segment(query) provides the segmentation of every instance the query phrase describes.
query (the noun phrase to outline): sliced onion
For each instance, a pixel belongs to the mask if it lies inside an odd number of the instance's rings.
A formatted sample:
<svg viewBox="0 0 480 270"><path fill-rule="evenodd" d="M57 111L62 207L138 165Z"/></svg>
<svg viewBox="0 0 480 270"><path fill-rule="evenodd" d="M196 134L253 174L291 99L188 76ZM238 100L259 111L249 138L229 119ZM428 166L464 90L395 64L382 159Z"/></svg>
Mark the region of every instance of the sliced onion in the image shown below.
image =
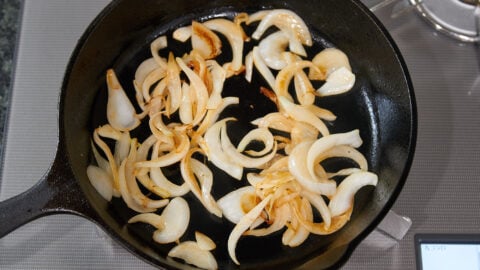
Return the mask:
<svg viewBox="0 0 480 270"><path fill-rule="evenodd" d="M253 70L253 66L254 62L253 57L253 51L250 51L245 57L245 69L246 67L245 74L245 79L249 82L251 82L252 78Z"/></svg>
<svg viewBox="0 0 480 270"><path fill-rule="evenodd" d="M254 64L256 68L263 77L270 87L272 89L275 91L275 78L273 74L264 61L263 58L260 54L258 47L254 47L252 51L253 59Z"/></svg>
<svg viewBox="0 0 480 270"><path fill-rule="evenodd" d="M336 120L336 116L330 111L319 107L314 104L310 105L306 107L319 118L329 121L333 121Z"/></svg>
<svg viewBox="0 0 480 270"><path fill-rule="evenodd" d="M263 17L255 32L254 32L251 37L258 40L269 27L275 26L281 30L288 37L289 41L289 47L290 51L302 56L306 56L306 52L302 45L304 44L310 47L313 43L309 30L305 23L298 15L293 12L289 10L283 9L277 9L271 11Z"/></svg>
<svg viewBox="0 0 480 270"><path fill-rule="evenodd" d="M210 238L204 234L198 231L195 231L195 238L198 245L202 250L205 250L210 251L216 248L216 245L214 241Z"/></svg>
<svg viewBox="0 0 480 270"><path fill-rule="evenodd" d="M285 232L282 238L282 242L286 245L292 247L296 247L302 244L309 236L310 232L295 219L293 219L291 223L295 222L295 230L291 230L292 232L290 236L286 236L286 235L290 228ZM302 204L300 213L302 217L309 221L313 221L313 214L311 206L309 202L304 198L301 202Z"/></svg>
<svg viewBox="0 0 480 270"><path fill-rule="evenodd" d="M284 97L291 101L294 101L288 92L288 88L292 78L297 74L303 69L307 67L315 67L310 61L295 61L290 63L285 67L281 70L279 72L276 77L275 82L274 90L278 97ZM305 92L310 91L309 89L306 89Z"/></svg>
<svg viewBox="0 0 480 270"><path fill-rule="evenodd" d="M315 176L315 167L318 162L319 158L324 152L337 145L349 145L353 147L359 147L362 143L358 130L354 130L346 133L338 133L323 137L317 140L311 147L308 151L307 160L307 167L310 175Z"/></svg>
<svg viewBox="0 0 480 270"><path fill-rule="evenodd" d="M209 20L203 23L206 27L212 30L216 31L220 33L226 37L232 49L232 55L233 53L231 64L232 71L235 72L240 71L242 67L243 47L243 41L244 33L242 28L237 24L229 20L221 18Z"/></svg>
<svg viewBox="0 0 480 270"><path fill-rule="evenodd" d="M169 96L168 94L168 99L170 106L168 111L167 109L167 117L177 111L181 104L182 100L182 89L180 77L180 70L176 63L173 53L170 52L167 65L167 71L166 78L167 82L166 86L168 90Z"/></svg>
<svg viewBox="0 0 480 270"><path fill-rule="evenodd" d="M211 93L207 104L207 108L208 110L215 109L222 104L222 94L224 83L226 78L226 74L225 70L215 61L211 60L207 62L213 83L212 88L212 93Z"/></svg>
<svg viewBox="0 0 480 270"><path fill-rule="evenodd" d="M121 131L127 131L131 130L135 128L140 124L140 120L138 118L136 114L135 109L127 96L113 70L109 69L107 72L108 100L107 105L107 118L110 125L114 128Z"/></svg>
<svg viewBox="0 0 480 270"><path fill-rule="evenodd" d="M295 124L295 122L290 118L289 118L283 114L278 112L273 112L266 115L251 122L252 124L262 128L270 128L275 129L281 131L290 133Z"/></svg>
<svg viewBox="0 0 480 270"><path fill-rule="evenodd" d="M287 36L281 31L276 32L268 36L260 41L259 46L259 52L267 66L271 68L276 70L280 70L284 68L287 64L283 56L283 52L284 53L288 45L289 41Z"/></svg>
<svg viewBox="0 0 480 270"><path fill-rule="evenodd" d="M201 56L205 59L211 59L217 56L221 53L221 48L222 44L218 36L212 31L204 24L193 21L192 24L192 34L191 38L192 46L193 50L199 52Z"/></svg>
<svg viewBox="0 0 480 270"><path fill-rule="evenodd" d="M120 165L119 170L118 168L119 189L122 196L122 198L126 205L131 209L137 212L142 213L154 212L157 209L143 206L137 203L132 197L128 188L125 174L125 170L126 158Z"/></svg>
<svg viewBox="0 0 480 270"><path fill-rule="evenodd" d="M314 94L315 90L306 74L303 70L299 70L294 76L294 82L296 94L298 100L301 105L311 105L313 104L315 100L315 96Z"/></svg>
<svg viewBox="0 0 480 270"><path fill-rule="evenodd" d="M223 98L221 103L217 106L217 108L208 110L206 115L202 121L198 128L195 132L195 135L200 136L204 134L208 128L210 128L217 120L222 111L227 107L231 105L238 104L239 102L239 98L237 97L226 97L224 98Z"/></svg>
<svg viewBox="0 0 480 270"><path fill-rule="evenodd" d="M318 181L309 173L307 165L307 155L309 151L314 143L313 141L306 141L297 145L293 150L288 159L288 168L291 173L303 187L315 193L330 196L336 193L336 181L324 179L323 181Z"/></svg>
<svg viewBox="0 0 480 270"><path fill-rule="evenodd" d="M346 212L348 209L353 207L353 202L354 196L359 189L367 185L371 185L375 186L378 182L378 178L376 174L369 172L360 171L352 174L344 179L339 185L337 191L330 201L328 206L331 212L332 216L338 216Z"/></svg>
<svg viewBox="0 0 480 270"><path fill-rule="evenodd" d="M321 195L315 193L307 190L302 190L304 191L301 191L300 195L308 200L310 204L316 208L322 217L325 228L327 229L329 228L331 224L331 220L332 216L329 208L325 202Z"/></svg>
<svg viewBox="0 0 480 270"><path fill-rule="evenodd" d="M320 119L307 108L293 103L284 96L280 96L279 101L280 105L288 115L294 119L311 125L318 129L322 136L330 135L328 129L321 119Z"/></svg>
<svg viewBox="0 0 480 270"><path fill-rule="evenodd" d="M142 161L136 162L135 166L138 168L149 167L147 168L156 167L163 167L168 166L180 161L184 157L188 151L190 146L190 142L188 137L185 133L176 132L175 136L176 136L179 141L179 143L176 148L172 151L157 158L147 161Z"/></svg>
<svg viewBox="0 0 480 270"><path fill-rule="evenodd" d="M150 176L152 180L157 186L161 187L167 191L170 195L174 197L181 196L185 195L190 190L187 183L184 182L183 184L179 185L177 185L168 180L164 175L161 169L161 168L156 167L152 167L151 169L150 167Z"/></svg>
<svg viewBox="0 0 480 270"><path fill-rule="evenodd" d="M192 32L192 26L190 25L188 26L186 26L178 28L173 32L172 37L176 40L180 41L181 42L185 42L189 39L191 38Z"/></svg>
<svg viewBox="0 0 480 270"><path fill-rule="evenodd" d="M92 185L103 198L108 201L111 201L113 194L113 180L109 174L105 171L97 166L89 165L87 168L87 175L89 180Z"/></svg>
<svg viewBox="0 0 480 270"><path fill-rule="evenodd" d="M181 197L176 197L170 201L163 211L161 215L164 221L164 228L160 230L156 230L153 235L153 239L157 242L163 244L167 243L171 243L179 240L179 239L185 232L187 230L190 219L190 210L187 202Z"/></svg>
<svg viewBox="0 0 480 270"><path fill-rule="evenodd" d="M245 151L250 155L255 156L261 156L267 154L274 146L274 138L271 132L266 128L257 128L253 129L246 134L239 143L237 147L237 152L243 152L250 143L254 141L259 141L264 144L264 148L260 151L250 150Z"/></svg>
<svg viewBox="0 0 480 270"><path fill-rule="evenodd" d="M191 91L190 87L185 81L182 85L182 96L181 103L179 109L179 117L182 123L185 124L191 124L193 120L193 113L192 111L193 103L191 99L191 95L190 91Z"/></svg>
<svg viewBox="0 0 480 270"><path fill-rule="evenodd" d="M218 269L218 265L214 257L211 252L203 249L196 242L190 241L185 241L176 246L169 251L168 256L178 258L184 260L186 263L191 264L200 268L207 269Z"/></svg>
<svg viewBox="0 0 480 270"><path fill-rule="evenodd" d="M335 95L347 92L354 86L355 80L355 75L345 67L341 67L330 74L327 78L325 83L318 89L316 93L321 96L326 96Z"/></svg>
<svg viewBox="0 0 480 270"><path fill-rule="evenodd" d="M291 217L290 209L288 205L289 204L283 204L282 206L275 208L274 212L274 216L273 223L269 226L265 228L258 229L248 230L243 235L257 236L257 237L261 236L265 236L271 234L280 230L285 226L287 222Z"/></svg>
<svg viewBox="0 0 480 270"><path fill-rule="evenodd" d="M136 138L131 141L130 151L128 156L125 160L124 171L127 188L130 193L131 198L139 205L145 208L157 209L165 206L169 201L165 199L159 200L153 200L143 194L138 186L135 174L136 149Z"/></svg>
<svg viewBox="0 0 480 270"><path fill-rule="evenodd" d="M252 203L256 204L256 197L255 188L252 186L245 186L234 190L228 193L217 201L218 205L222 211L225 218L231 222L237 224L246 213L248 213L252 208L248 206Z"/></svg>
<svg viewBox="0 0 480 270"><path fill-rule="evenodd" d="M220 137L221 130L231 118L226 118L217 122L210 127L205 134L204 138L205 140L205 149L203 149L207 155L208 159L218 168L222 170L234 178L240 180L242 176L243 172L243 168L239 165L231 160L222 148Z"/></svg>
<svg viewBox="0 0 480 270"><path fill-rule="evenodd" d="M116 163L120 165L121 161L127 157L130 149L130 136L129 132L123 132L119 139L116 141L114 153L114 158Z"/></svg>
<svg viewBox="0 0 480 270"><path fill-rule="evenodd" d="M270 153L265 156L256 158L249 157L240 153L231 142L227 134L226 125L224 125L221 130L220 140L222 148L226 155L237 164L243 167L248 168L258 168L272 159L276 153L276 143L273 144L273 148L268 150Z"/></svg>
<svg viewBox="0 0 480 270"><path fill-rule="evenodd" d="M192 124L194 126L200 123L204 116L206 112L206 108L208 100L208 92L206 86L200 77L194 72L189 68L185 64L182 59L177 57L176 59L177 63L188 78L190 82L190 87L195 91L193 91L196 95L196 110L194 114L194 118Z"/></svg>
<svg viewBox="0 0 480 270"><path fill-rule="evenodd" d="M317 54L312 60L312 63L319 69L311 69L309 73L309 78L313 80L325 80L328 75L339 68L344 67L350 71L351 69L348 58L341 50L334 48L326 48Z"/></svg>
<svg viewBox="0 0 480 270"><path fill-rule="evenodd" d="M167 65L166 60L159 56L159 50L160 50L167 47L168 43L167 42L167 37L165 36L161 36L157 38L152 42L151 43L150 48L152 56L153 56L157 63L162 69L166 69L167 67Z"/></svg>
<svg viewBox="0 0 480 270"><path fill-rule="evenodd" d="M263 210L270 201L272 195L269 195L259 203L251 210L244 216L241 219L233 229L230 234L228 240L227 244L228 248L228 252L231 259L238 265L240 264L236 256L235 251L237 243L242 234L251 226L260 215Z"/></svg>

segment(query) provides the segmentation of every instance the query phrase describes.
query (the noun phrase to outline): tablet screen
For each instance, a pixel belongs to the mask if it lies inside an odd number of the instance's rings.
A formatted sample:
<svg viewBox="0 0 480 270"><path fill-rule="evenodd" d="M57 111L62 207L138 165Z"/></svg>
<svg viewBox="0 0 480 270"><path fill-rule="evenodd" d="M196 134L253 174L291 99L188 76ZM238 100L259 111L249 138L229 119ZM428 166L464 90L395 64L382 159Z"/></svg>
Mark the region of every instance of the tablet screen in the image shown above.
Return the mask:
<svg viewBox="0 0 480 270"><path fill-rule="evenodd" d="M480 270L480 240L478 235L444 235L433 234L429 235L416 235L417 268L425 270L461 269L464 270Z"/></svg>

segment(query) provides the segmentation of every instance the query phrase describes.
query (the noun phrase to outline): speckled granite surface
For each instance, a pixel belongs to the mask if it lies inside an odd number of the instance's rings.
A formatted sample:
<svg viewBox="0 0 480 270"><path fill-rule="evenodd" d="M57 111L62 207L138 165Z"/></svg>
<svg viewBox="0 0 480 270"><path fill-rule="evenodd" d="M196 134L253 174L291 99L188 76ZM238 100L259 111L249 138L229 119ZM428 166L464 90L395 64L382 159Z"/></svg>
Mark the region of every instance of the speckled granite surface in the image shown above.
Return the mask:
<svg viewBox="0 0 480 270"><path fill-rule="evenodd" d="M0 153L3 153L3 138L6 115L11 87L11 78L14 65L14 55L18 33L20 29L20 17L23 0L0 0Z"/></svg>

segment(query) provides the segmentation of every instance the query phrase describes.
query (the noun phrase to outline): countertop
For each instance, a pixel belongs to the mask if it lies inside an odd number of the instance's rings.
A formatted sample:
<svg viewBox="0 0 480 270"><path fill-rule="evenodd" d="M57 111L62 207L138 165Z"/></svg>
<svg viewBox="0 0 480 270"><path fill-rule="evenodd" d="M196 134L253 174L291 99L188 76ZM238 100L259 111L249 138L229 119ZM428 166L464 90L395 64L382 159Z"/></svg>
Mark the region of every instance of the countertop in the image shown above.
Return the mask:
<svg viewBox="0 0 480 270"><path fill-rule="evenodd" d="M14 68L14 59L17 37L20 27L21 8L24 0L0 0L0 153L3 153L3 137L6 119L10 93L12 85L11 84L12 73Z"/></svg>

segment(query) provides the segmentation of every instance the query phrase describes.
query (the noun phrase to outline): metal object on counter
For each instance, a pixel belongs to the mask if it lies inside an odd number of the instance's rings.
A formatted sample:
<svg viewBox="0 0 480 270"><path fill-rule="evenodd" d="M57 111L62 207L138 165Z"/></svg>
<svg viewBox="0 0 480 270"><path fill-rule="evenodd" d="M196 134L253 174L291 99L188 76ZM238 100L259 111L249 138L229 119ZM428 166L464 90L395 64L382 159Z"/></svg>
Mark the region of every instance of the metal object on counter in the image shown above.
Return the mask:
<svg viewBox="0 0 480 270"><path fill-rule="evenodd" d="M415 7L417 12L425 19L434 26L436 30L450 36L463 42L480 42L480 1L476 0L450 0L446 1L428 0L409 0L411 4Z"/></svg>

